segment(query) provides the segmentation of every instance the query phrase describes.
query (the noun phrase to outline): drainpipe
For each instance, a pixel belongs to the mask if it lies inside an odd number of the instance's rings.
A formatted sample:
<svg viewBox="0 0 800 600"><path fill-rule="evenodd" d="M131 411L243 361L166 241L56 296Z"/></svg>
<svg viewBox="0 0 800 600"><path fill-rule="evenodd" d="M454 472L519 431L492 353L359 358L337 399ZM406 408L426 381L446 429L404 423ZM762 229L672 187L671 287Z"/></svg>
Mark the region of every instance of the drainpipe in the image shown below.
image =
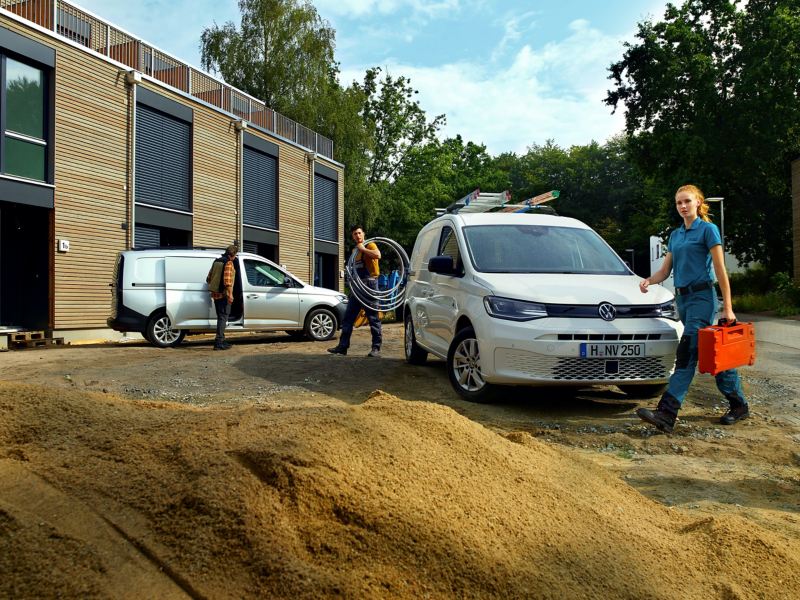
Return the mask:
<svg viewBox="0 0 800 600"><path fill-rule="evenodd" d="M234 127L237 133L237 176L236 180L237 198L236 219L237 217L236 238L235 243L240 246L240 251L243 251L243 147L244 133L248 126L247 120L240 119L234 122Z"/></svg>
<svg viewBox="0 0 800 600"><path fill-rule="evenodd" d="M314 232L315 228L314 215L314 177L315 163L317 156L315 152L307 152L306 156L309 166L309 249L308 253L309 259L309 282L314 285L315 260L314 245Z"/></svg>
<svg viewBox="0 0 800 600"><path fill-rule="evenodd" d="M136 151L136 114L137 86L142 80L141 73L134 70L125 72L125 80L128 86L128 105L129 113L128 124L129 130L128 135L129 141L128 158L129 156L127 173L128 201L127 239L128 249L132 249L135 245L135 185Z"/></svg>

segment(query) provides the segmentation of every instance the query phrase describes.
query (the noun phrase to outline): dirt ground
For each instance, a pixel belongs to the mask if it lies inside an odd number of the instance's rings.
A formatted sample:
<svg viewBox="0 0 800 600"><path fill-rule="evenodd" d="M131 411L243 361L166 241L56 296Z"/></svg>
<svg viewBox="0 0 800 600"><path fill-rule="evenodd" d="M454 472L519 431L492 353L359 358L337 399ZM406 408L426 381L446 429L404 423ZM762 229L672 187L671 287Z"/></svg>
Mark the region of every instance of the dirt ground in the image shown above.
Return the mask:
<svg viewBox="0 0 800 600"><path fill-rule="evenodd" d="M296 341L283 334L237 336L228 352L213 352L209 338L193 338L177 349L159 350L143 343L81 346L0 354L0 597L190 598L454 598L798 598L800 589L800 351L762 343L757 365L742 371L753 417L728 429L716 423L724 408L709 376L698 376L674 434L666 437L642 425L632 412L639 405L614 388L567 392L556 389L511 389L490 406L460 401L448 384L443 361L416 368L403 362L401 326L388 325L382 359L367 358L369 332L357 329L349 356L329 356L325 344Z"/></svg>

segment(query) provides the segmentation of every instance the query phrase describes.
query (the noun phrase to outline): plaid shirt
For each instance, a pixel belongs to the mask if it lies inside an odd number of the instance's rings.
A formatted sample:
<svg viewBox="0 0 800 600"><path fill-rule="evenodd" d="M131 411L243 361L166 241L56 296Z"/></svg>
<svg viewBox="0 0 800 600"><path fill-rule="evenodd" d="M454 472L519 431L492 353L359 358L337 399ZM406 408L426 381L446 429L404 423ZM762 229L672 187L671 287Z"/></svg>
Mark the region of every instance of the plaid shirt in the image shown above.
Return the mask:
<svg viewBox="0 0 800 600"><path fill-rule="evenodd" d="M224 267L222 281L222 286L225 291L221 292L211 292L211 297L214 301L225 297L232 298L233 294L234 270L233 260L229 258Z"/></svg>

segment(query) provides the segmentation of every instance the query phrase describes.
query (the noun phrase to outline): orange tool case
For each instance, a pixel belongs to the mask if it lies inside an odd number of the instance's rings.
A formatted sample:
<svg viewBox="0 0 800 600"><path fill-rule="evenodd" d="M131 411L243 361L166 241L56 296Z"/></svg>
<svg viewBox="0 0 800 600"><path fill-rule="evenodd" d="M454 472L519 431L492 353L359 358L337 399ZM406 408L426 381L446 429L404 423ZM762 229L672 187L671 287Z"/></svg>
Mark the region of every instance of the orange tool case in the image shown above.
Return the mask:
<svg viewBox="0 0 800 600"><path fill-rule="evenodd" d="M702 373L709 373L713 375L737 367L754 364L756 355L755 341L755 331L752 323L735 323L731 325L723 325L709 326L698 330L698 370Z"/></svg>

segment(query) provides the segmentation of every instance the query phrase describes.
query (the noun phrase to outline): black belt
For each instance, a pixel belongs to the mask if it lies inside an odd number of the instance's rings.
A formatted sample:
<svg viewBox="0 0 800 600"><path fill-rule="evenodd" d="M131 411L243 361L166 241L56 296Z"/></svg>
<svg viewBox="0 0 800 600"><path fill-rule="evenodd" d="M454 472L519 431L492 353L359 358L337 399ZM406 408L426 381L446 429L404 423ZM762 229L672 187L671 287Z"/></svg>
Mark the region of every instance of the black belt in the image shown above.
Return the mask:
<svg viewBox="0 0 800 600"><path fill-rule="evenodd" d="M683 287L676 287L675 290L676 295L683 295L696 292L702 291L714 287L714 283L710 281L700 283Z"/></svg>

